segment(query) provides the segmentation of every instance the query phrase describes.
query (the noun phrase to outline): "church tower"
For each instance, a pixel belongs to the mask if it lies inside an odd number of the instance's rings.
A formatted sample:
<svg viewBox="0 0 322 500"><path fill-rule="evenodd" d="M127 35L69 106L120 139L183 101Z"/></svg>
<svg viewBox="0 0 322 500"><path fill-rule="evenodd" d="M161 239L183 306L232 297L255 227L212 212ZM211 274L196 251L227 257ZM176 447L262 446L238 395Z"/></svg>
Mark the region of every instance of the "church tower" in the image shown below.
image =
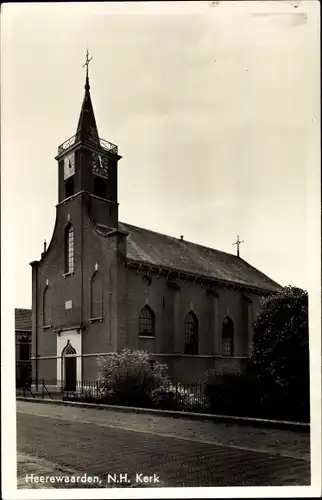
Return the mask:
<svg viewBox="0 0 322 500"><path fill-rule="evenodd" d="M54 158L58 161L59 183L59 203L69 200L81 192L85 194L85 203L91 220L99 226L111 228L117 228L118 218L118 202L117 195L118 161L121 157L118 153L118 147L114 144L99 138L90 92L88 69L89 60L87 51L86 67L85 93L75 134L58 147L58 155Z"/></svg>
<svg viewBox="0 0 322 500"><path fill-rule="evenodd" d="M56 159L58 163L58 202L56 206L56 219L52 237L48 246L41 255L41 259L30 263L32 267L32 314L33 378L55 379L71 387L76 387L76 380L80 381L87 373L96 374L96 353L117 350L118 333L121 324L118 320L119 294L115 292L125 270L123 263L125 254L125 237L118 227L118 207L117 184L119 155L117 146L99 137L91 98L88 65L90 60L87 51L86 64L85 91L75 134L58 147Z"/></svg>

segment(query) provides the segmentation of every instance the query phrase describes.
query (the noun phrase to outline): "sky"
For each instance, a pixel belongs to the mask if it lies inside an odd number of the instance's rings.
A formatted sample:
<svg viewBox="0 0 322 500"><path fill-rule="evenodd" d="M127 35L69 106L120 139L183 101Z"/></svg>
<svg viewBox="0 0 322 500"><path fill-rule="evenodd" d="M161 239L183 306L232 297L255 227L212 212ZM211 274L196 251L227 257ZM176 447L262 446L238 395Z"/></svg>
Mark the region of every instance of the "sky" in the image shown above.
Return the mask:
<svg viewBox="0 0 322 500"><path fill-rule="evenodd" d="M50 241L54 226L58 197L57 146L75 133L84 92L86 45L93 57L89 68L92 100L100 137L118 145L122 159L119 163L119 217L121 221L147 228L231 253L236 253L235 241L238 234L244 242L240 248L241 257L282 285L295 285L309 290L315 271L311 263L319 254L320 235L319 52L319 4L309 1L283 1L219 2L101 3L3 4L1 21L1 76L2 212L3 272L13 284L12 298L14 307L31 307L31 261L39 260L44 240Z"/></svg>

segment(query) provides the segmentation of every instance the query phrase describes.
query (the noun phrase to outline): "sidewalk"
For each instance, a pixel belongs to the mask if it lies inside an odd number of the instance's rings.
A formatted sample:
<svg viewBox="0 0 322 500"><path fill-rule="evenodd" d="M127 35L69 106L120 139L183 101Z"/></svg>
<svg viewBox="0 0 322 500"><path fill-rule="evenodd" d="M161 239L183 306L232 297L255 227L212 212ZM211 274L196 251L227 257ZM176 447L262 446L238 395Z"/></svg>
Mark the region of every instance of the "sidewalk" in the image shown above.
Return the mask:
<svg viewBox="0 0 322 500"><path fill-rule="evenodd" d="M153 415L124 412L117 410L104 410L72 407L59 405L17 401L17 411L28 414L45 416L49 418L94 424L103 427L117 428L137 432L211 444L218 444L226 447L235 448L275 455L306 460L310 460L310 438L308 433L299 431L292 431L283 429L268 429L249 426L208 421L201 421Z"/></svg>

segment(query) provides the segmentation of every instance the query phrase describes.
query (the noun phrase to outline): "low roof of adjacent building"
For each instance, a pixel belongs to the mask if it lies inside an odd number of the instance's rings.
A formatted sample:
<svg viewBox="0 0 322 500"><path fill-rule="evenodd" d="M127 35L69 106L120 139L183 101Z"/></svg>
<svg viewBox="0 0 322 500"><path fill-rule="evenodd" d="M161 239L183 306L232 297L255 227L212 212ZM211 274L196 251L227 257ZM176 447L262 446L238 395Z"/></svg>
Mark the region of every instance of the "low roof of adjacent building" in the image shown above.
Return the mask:
<svg viewBox="0 0 322 500"><path fill-rule="evenodd" d="M228 253L156 232L125 223L119 223L119 228L128 233L127 242L127 258L131 260L158 267L172 269L177 271L191 273L208 278L245 286L253 287L269 291L277 291L281 289L280 285L239 257Z"/></svg>
<svg viewBox="0 0 322 500"><path fill-rule="evenodd" d="M30 309L26 309L16 308L15 311L15 330L18 331L31 331L32 329L32 310Z"/></svg>

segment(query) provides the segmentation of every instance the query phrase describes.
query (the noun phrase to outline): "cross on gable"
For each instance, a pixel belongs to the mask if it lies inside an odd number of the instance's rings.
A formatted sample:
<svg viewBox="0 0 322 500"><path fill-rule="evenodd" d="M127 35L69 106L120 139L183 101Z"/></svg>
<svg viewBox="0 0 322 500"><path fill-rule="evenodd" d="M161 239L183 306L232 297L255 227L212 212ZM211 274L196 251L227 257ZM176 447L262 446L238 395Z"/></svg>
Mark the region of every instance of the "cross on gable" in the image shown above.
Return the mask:
<svg viewBox="0 0 322 500"><path fill-rule="evenodd" d="M232 244L237 246L237 255L239 258L239 248L240 244L244 242L244 240L239 240L239 235L237 235L237 241L234 243Z"/></svg>

